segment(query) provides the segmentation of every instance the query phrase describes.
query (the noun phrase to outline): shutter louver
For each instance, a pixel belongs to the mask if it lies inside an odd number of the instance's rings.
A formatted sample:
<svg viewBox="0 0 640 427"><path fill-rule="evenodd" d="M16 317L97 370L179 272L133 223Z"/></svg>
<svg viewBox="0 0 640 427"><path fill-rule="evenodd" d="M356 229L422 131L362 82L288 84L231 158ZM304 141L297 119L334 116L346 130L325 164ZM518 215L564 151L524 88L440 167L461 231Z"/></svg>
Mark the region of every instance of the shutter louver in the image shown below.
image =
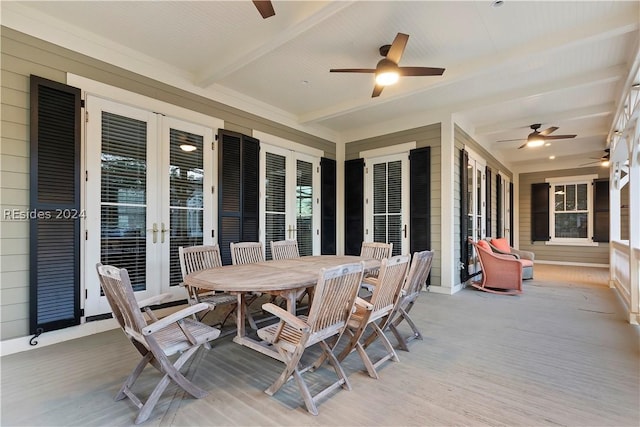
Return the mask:
<svg viewBox="0 0 640 427"><path fill-rule="evenodd" d="M258 201L259 167L259 140L235 132L219 129L218 137L219 145L219 190L218 194L219 212L218 218L219 224L219 234L218 238L223 266L231 264L230 243L244 241L258 241L258 223L259 205Z"/></svg>
<svg viewBox="0 0 640 427"><path fill-rule="evenodd" d="M550 185L547 183L533 183L531 189L531 241L550 241L549 222L549 191Z"/></svg>
<svg viewBox="0 0 640 427"><path fill-rule="evenodd" d="M486 229L485 236L493 236L492 229L492 209L491 178L491 168L486 165L486 176L485 180L486 188Z"/></svg>
<svg viewBox="0 0 640 427"><path fill-rule="evenodd" d="M498 174L496 174L496 209L497 213L496 226L496 237L499 238L503 237L503 210L502 205L503 207L502 192L502 177Z"/></svg>
<svg viewBox="0 0 640 427"><path fill-rule="evenodd" d="M30 79L30 147L31 151L30 192L30 211L36 213L36 218L30 220L30 334L36 334L79 324L81 315L80 306L80 258L79 247L81 210L80 209L80 90L69 86L32 75Z"/></svg>
<svg viewBox="0 0 640 427"><path fill-rule="evenodd" d="M355 159L353 160L345 161L345 184L344 195L345 217L345 255L359 255L364 235L364 159Z"/></svg>
<svg viewBox="0 0 640 427"><path fill-rule="evenodd" d="M336 195L336 161L328 158L322 158L321 161L321 255L336 254Z"/></svg>
<svg viewBox="0 0 640 427"><path fill-rule="evenodd" d="M459 169L460 189L459 187L460 195L460 261L462 268L460 271L461 283L464 283L468 278L468 262L471 249L470 244L468 241L469 236L468 232L469 226L468 209L469 209L467 196L468 174L468 168L467 168L469 161L468 153L464 150L460 150L460 162Z"/></svg>
<svg viewBox="0 0 640 427"><path fill-rule="evenodd" d="M594 181L594 189L593 194L594 198L593 207L593 242L609 242L610 238L609 230L610 226L609 199L609 179L599 179Z"/></svg>
<svg viewBox="0 0 640 427"><path fill-rule="evenodd" d="M431 215L431 189L430 146L425 148L415 149L410 152L410 253L431 249L431 229L430 225Z"/></svg>

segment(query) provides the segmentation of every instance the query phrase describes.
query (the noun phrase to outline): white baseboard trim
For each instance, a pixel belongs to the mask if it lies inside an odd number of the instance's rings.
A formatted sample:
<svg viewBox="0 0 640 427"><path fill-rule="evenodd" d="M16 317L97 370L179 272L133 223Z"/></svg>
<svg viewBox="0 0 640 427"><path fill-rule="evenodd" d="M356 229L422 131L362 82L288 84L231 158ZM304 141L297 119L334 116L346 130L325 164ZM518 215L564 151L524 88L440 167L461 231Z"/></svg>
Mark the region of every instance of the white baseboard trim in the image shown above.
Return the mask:
<svg viewBox="0 0 640 427"><path fill-rule="evenodd" d="M586 263L569 262L563 261L558 261L540 260L536 259L533 264L539 264L560 265L564 265L584 267L610 268L610 264Z"/></svg>
<svg viewBox="0 0 640 427"><path fill-rule="evenodd" d="M39 348L50 345L107 331L119 327L118 323L113 318L108 319L84 323L80 325L54 331L44 333L35 339L38 344L34 346L29 344L32 336L22 337L6 340L0 342L0 357L3 356Z"/></svg>
<svg viewBox="0 0 640 427"><path fill-rule="evenodd" d="M441 294L452 295L458 292L464 288L464 284L459 284L452 287L438 286L432 285L427 288L428 292L432 292L434 293Z"/></svg>

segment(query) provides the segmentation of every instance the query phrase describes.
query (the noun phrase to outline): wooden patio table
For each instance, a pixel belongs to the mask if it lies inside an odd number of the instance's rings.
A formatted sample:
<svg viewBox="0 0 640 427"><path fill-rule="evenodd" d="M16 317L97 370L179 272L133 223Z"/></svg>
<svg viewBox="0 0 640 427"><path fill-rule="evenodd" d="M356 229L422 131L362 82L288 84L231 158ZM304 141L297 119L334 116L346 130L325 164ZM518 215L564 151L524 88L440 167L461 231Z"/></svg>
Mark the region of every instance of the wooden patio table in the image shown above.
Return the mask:
<svg viewBox="0 0 640 427"><path fill-rule="evenodd" d="M320 256L307 256L283 260L274 260L257 263L237 265L230 265L194 272L185 277L184 282L188 285L208 290L229 292L238 296L237 322L237 333L233 341L280 360L281 356L265 343L247 336L244 319L246 310L245 298L247 293L257 292L280 296L286 299L288 311L295 314L296 310L296 295L299 290L307 289L311 290L316 284L320 270L326 267L331 267L343 264L365 261L365 272L375 270L380 267L380 260L364 258L357 256L322 255Z"/></svg>

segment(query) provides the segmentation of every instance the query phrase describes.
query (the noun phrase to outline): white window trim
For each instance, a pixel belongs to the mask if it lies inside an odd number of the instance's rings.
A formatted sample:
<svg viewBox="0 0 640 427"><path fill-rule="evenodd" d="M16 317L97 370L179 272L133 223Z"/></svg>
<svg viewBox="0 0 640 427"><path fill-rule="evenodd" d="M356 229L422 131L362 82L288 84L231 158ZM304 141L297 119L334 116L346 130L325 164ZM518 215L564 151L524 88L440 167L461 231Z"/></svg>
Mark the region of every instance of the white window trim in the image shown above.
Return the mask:
<svg viewBox="0 0 640 427"><path fill-rule="evenodd" d="M597 242L592 242L593 230L593 187L591 184L593 180L598 178L598 174L589 174L591 175L573 176L548 178L544 181L550 185L549 192L549 232L551 236L551 240L545 242L545 245L556 246L600 246ZM555 224L555 197L553 197L553 187L558 184L564 185L581 184L587 184L587 210L588 212L587 237L583 239L567 238L557 238L554 236Z"/></svg>
<svg viewBox="0 0 640 427"><path fill-rule="evenodd" d="M371 159L379 157L383 157L398 154L409 153L410 150L415 149L417 144L415 140L411 142L403 143L385 147L375 149L367 150L359 152L359 157L365 159Z"/></svg>

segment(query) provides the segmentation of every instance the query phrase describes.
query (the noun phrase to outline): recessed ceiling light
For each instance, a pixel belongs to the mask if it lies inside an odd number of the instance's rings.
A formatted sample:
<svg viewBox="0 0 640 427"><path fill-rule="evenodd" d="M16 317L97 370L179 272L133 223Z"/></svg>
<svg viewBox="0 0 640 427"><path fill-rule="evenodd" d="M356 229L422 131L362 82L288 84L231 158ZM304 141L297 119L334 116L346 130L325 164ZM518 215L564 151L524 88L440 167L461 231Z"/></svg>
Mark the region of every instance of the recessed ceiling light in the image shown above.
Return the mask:
<svg viewBox="0 0 640 427"><path fill-rule="evenodd" d="M551 146L551 143L547 142L543 145L546 146Z"/></svg>
<svg viewBox="0 0 640 427"><path fill-rule="evenodd" d="M491 7L494 8L498 8L502 6L503 6L504 2L503 0L495 0L491 2Z"/></svg>
<svg viewBox="0 0 640 427"><path fill-rule="evenodd" d="M307 80L301 80L300 83L302 85L308 85L311 83Z"/></svg>
<svg viewBox="0 0 640 427"><path fill-rule="evenodd" d="M555 155L551 155L550 157L549 155L549 159L552 160L556 158L556 156Z"/></svg>

